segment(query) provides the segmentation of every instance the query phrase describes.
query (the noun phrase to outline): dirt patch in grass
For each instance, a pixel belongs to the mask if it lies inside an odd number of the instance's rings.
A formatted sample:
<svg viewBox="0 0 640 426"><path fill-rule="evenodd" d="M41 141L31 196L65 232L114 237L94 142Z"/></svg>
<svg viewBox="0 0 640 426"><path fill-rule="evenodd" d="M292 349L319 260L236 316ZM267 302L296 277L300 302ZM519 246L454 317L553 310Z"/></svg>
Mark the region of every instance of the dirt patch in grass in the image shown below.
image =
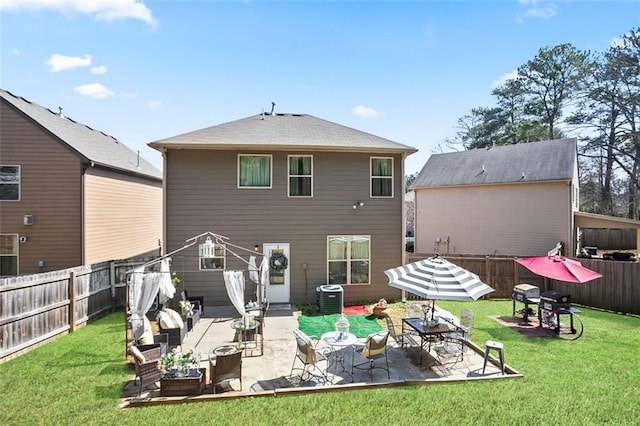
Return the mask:
<svg viewBox="0 0 640 426"><path fill-rule="evenodd" d="M548 328L539 327L539 323L537 318L535 315L529 317L529 321L525 323L521 317L507 316L492 316L490 317L499 323L527 337L533 338L546 337L553 337L553 331Z"/></svg>

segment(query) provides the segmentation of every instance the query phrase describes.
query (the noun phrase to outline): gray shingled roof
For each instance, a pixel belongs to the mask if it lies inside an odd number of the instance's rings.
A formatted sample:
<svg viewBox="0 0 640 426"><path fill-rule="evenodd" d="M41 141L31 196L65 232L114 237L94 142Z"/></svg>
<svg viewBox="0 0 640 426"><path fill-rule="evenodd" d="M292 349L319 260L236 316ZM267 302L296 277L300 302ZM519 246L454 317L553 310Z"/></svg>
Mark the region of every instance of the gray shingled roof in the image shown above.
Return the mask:
<svg viewBox="0 0 640 426"><path fill-rule="evenodd" d="M87 160L104 167L130 172L135 174L148 176L158 179L162 179L162 172L141 157L121 142L111 136L53 112L50 110L4 90L0 88L0 96L9 103L29 117L70 147L74 151Z"/></svg>
<svg viewBox="0 0 640 426"><path fill-rule="evenodd" d="M412 187L417 188L510 183L519 182L532 182L566 180L572 180L577 160L577 143L575 139L556 140L492 147L488 149L477 149L466 151L431 155L427 162L418 175Z"/></svg>
<svg viewBox="0 0 640 426"><path fill-rule="evenodd" d="M304 149L322 150L403 153L412 153L417 151L415 148L305 114L260 114L156 141L148 145L158 150L162 147L173 148L181 147L198 148L253 148L265 146L269 149Z"/></svg>

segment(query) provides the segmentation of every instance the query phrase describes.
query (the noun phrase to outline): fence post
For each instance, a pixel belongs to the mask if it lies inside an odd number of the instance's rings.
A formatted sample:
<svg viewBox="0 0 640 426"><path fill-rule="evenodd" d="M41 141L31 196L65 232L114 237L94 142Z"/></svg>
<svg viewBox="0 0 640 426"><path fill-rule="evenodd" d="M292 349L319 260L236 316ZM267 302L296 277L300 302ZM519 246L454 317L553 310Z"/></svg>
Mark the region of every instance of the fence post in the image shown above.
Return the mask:
<svg viewBox="0 0 640 426"><path fill-rule="evenodd" d="M485 256L486 279L486 284L491 286L491 265L490 258L487 254L487 256Z"/></svg>
<svg viewBox="0 0 640 426"><path fill-rule="evenodd" d="M69 299L69 311L68 315L69 319L69 332L71 333L75 331L75 310L76 306L75 283L75 275L73 271L70 271L69 274L68 295Z"/></svg>
<svg viewBox="0 0 640 426"><path fill-rule="evenodd" d="M110 279L111 293L111 313L115 312L116 308L116 290L115 263L114 261L110 261L109 275Z"/></svg>

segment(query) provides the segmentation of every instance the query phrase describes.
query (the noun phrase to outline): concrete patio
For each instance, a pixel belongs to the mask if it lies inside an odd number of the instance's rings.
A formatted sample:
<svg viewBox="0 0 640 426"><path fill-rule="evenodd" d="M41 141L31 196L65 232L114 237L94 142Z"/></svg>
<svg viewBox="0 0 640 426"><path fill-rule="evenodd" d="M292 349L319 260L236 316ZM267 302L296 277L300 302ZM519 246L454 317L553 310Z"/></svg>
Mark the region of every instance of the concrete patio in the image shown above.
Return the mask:
<svg viewBox="0 0 640 426"><path fill-rule="evenodd" d="M124 408L152 404L180 403L244 397L271 396L307 392L351 390L381 386L392 386L426 384L455 381L499 379L522 377L519 373L507 364L503 376L495 357L490 357L483 375L484 341L478 346L471 343L462 361L443 359L438 363L433 347L430 353L423 352L420 364L420 347L403 348L390 337L386 348L390 370L388 378L386 371L375 369L371 378L366 370L354 370L353 379L340 368L330 368L328 374L331 383L323 384L312 381L300 383L299 371L290 372L297 348L292 331L298 328L298 313L294 306L286 305L270 306L267 313L263 330L263 346L250 340L243 356L242 371L242 389L238 380L232 380L223 388L218 387L215 394L208 384L201 395L172 397L161 397L159 387L145 389L138 395L140 387L131 380L126 384L120 406ZM204 315L188 334L183 342L182 350L187 351L192 348L202 353L201 368L209 368L209 353L215 348L226 345L237 345L236 332L231 326L233 320L239 317L234 307L206 307ZM343 352L346 371L351 372L352 347L345 347ZM356 363L361 361L356 355Z"/></svg>

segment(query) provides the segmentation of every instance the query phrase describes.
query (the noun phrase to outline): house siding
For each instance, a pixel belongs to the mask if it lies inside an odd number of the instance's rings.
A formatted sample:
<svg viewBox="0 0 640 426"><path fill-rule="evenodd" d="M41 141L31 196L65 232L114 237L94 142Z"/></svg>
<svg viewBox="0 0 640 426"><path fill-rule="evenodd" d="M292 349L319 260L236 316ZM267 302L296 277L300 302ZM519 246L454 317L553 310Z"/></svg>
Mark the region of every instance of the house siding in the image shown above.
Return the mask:
<svg viewBox="0 0 640 426"><path fill-rule="evenodd" d="M237 151L193 150L169 150L165 157L165 199L167 252L183 247L186 239L209 231L224 235L234 244L249 248L266 243L290 243L291 302L315 302L317 286L327 282L327 235L371 235L371 285L348 285L344 287L344 301L370 300L381 297L398 298L400 292L388 286L384 270L402 264L402 242L403 192L402 159L401 154L387 155L394 158L394 198L370 198L370 155L362 153L342 153L298 151L243 151L242 153L273 155L273 174L272 189L237 189ZM183 278L181 285L192 295L205 296L205 304L230 304L220 271L198 272L198 249L195 245L173 256L172 269ZM314 190L312 198L292 198L287 196L287 155L313 155L313 180ZM226 269L246 269L246 264L228 255ZM247 282L246 298L255 299L252 284ZM357 209L351 208L356 201L362 201L366 205ZM306 272L302 266L303 262L307 264Z"/></svg>
<svg viewBox="0 0 640 426"><path fill-rule="evenodd" d="M84 264L96 263L109 260L140 256L152 252L159 253L159 244L162 238L162 186L161 182L123 174L99 168L89 168L85 173L85 255Z"/></svg>
<svg viewBox="0 0 640 426"><path fill-rule="evenodd" d="M0 102L0 163L4 165L21 165L21 201L0 201L0 233L7 234L13 233L27 237L27 241L19 244L19 274L30 274L73 267L81 264L81 161L55 138L45 132L31 121L4 103ZM28 226L23 225L23 215L33 215L35 219L34 225ZM38 267L38 261L44 261L44 267Z"/></svg>
<svg viewBox="0 0 640 426"><path fill-rule="evenodd" d="M559 182L429 188L416 189L416 252L429 253L436 251L463 254L535 256L545 254L561 240L567 248L572 246L571 235L572 228L571 181ZM443 240L439 245L435 243L436 238Z"/></svg>

